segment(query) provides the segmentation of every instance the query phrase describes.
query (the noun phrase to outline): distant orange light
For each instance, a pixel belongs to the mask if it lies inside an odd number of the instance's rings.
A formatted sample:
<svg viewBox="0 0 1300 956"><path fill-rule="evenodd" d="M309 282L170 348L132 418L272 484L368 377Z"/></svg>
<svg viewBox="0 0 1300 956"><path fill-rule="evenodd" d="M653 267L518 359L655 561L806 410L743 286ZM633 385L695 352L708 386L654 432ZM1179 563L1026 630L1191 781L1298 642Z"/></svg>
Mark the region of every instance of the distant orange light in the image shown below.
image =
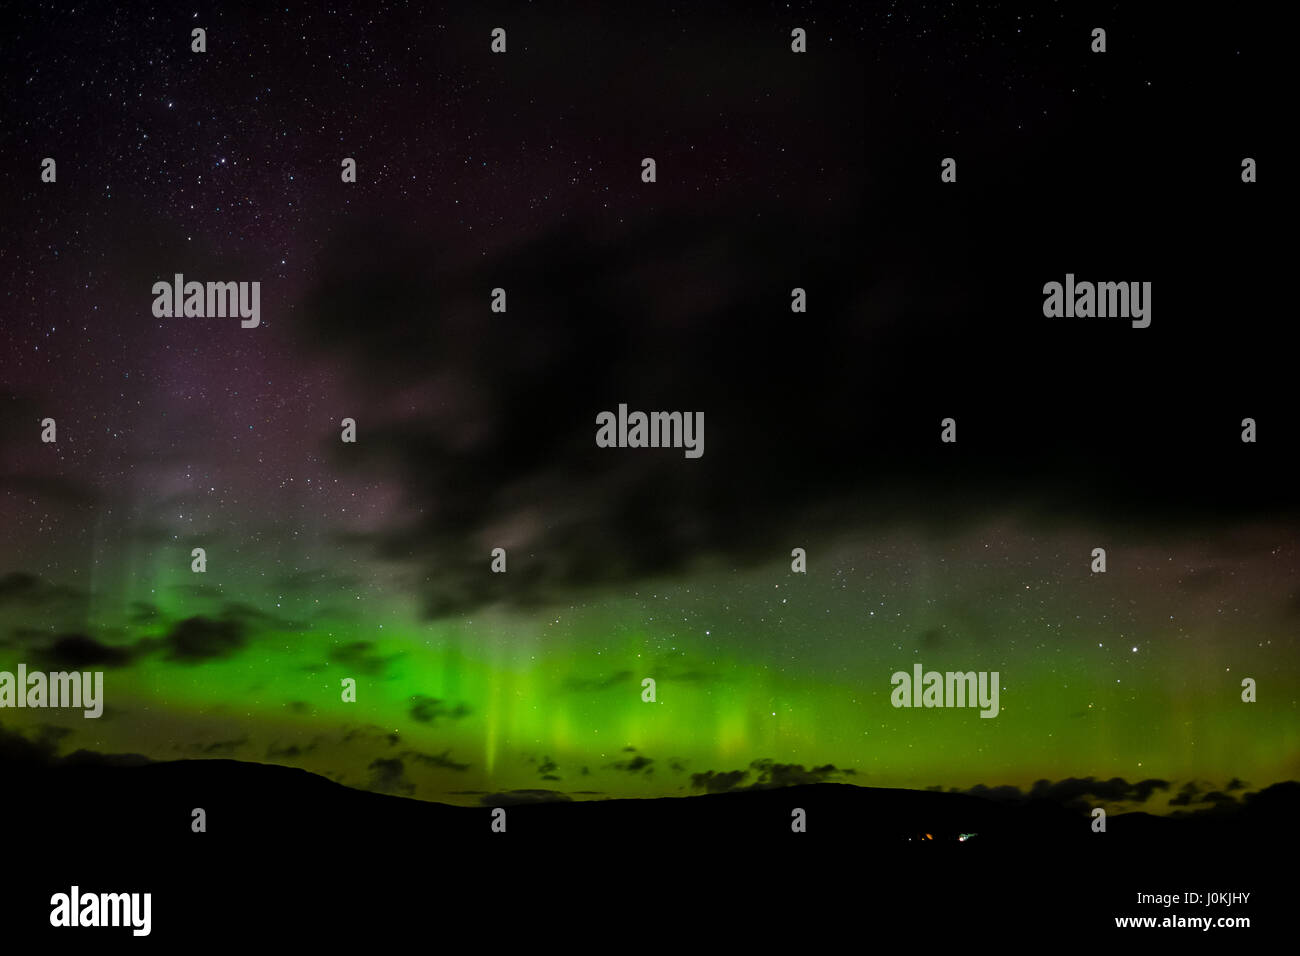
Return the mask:
<svg viewBox="0 0 1300 956"><path fill-rule="evenodd" d="M933 838L931 834L927 833L925 836L927 840L932 840Z"/></svg>

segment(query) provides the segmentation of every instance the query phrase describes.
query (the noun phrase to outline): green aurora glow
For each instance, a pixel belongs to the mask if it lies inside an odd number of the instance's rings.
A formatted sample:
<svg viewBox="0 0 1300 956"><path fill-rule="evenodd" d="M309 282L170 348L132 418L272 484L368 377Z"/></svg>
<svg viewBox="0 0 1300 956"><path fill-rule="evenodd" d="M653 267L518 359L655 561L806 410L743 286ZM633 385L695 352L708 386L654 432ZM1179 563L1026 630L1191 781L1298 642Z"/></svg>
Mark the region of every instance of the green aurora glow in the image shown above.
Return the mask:
<svg viewBox="0 0 1300 956"><path fill-rule="evenodd" d="M824 778L884 787L1017 785L1072 776L1264 785L1296 775L1296 751L1294 631L1275 605L1286 584L1272 552L1239 558L1233 568L1185 543L1110 551L1125 573L1090 574L1084 538L1062 535L1049 541L993 526L941 543L896 536L811 554L808 575L794 575L784 561L750 571L707 570L627 594L604 593L577 605L520 611L489 608L463 617L423 622L405 594L374 568L368 584L327 573L299 575L295 594L246 582L226 588L214 568L197 594L188 565L129 581L113 606L98 596L88 628L113 646L137 648L131 665L106 669L106 718L92 722L49 711L7 710L4 722L33 734L52 721L71 730L59 748L141 753L155 759L222 755L303 767L346 783L464 804L506 789L548 789L583 797L679 795L700 792L692 774L749 770L754 760L838 769ZM999 716L982 720L975 709L894 709L889 676L920 661L927 670L997 670L1001 679ZM205 648L202 662L177 657L164 638L188 617L222 620L241 635L239 646ZM1262 675L1257 705L1241 703L1240 678ZM1213 565L1228 586L1198 589L1196 571ZM398 776L375 774L376 759L403 762ZM357 702L341 701L342 678L357 679ZM655 703L641 700L644 677L657 681ZM0 659L8 669L24 658L10 647ZM36 623L11 608L10 627Z"/></svg>

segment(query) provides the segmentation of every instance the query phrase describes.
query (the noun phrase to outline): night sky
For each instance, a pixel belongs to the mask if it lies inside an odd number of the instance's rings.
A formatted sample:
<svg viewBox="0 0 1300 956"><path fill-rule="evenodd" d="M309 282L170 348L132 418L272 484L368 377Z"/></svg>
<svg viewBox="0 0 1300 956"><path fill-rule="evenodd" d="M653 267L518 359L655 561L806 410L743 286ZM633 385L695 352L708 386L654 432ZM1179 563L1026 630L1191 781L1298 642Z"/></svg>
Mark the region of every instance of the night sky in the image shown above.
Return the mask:
<svg viewBox="0 0 1300 956"><path fill-rule="evenodd" d="M350 11L275 4L20 9L6 13L0 184L0 668L104 669L106 714L4 709L0 729L48 747L165 759L218 756L303 767L353 786L467 804L510 790L651 797L816 780L911 788L1016 787L1095 776L1094 802L1158 811L1226 800L1300 775L1300 521L1294 492L1295 360L1277 224L1284 165L1268 100L1279 59L1234 23L1152 23L1117 5L885 4L512 9L453 14L401 3ZM1044 318L1041 287L1065 277L1153 282L1152 325ZM892 708L890 674L920 661L927 670L999 671L1001 714ZM595 415L618 408L705 412L705 454L596 447ZM245 330L237 318L154 318L152 284L178 273L197 281L261 281L261 326ZM1108 28L1108 52L1089 52L1092 27ZM1259 183L1241 183L1244 156L1259 160ZM808 53L790 52L792 28L808 30ZM793 287L807 289L808 313L790 312ZM939 442L945 416L957 419L957 444ZM1258 443L1239 440L1244 416L1258 421ZM807 575L790 570L794 547L808 549ZM192 28L207 29L207 53L190 52ZM507 549L508 573L488 570L495 547ZM1241 678L1258 681L1258 702L1241 702ZM946 156L958 159L957 183L939 181ZM1107 549L1107 573L1090 572L1094 547ZM357 183L340 181L342 158L357 160ZM193 547L206 548L207 572L190 572ZM495 26L507 30L507 53L489 50ZM57 160L57 182L40 181L42 158ZM357 679L357 702L340 700L342 678ZM490 311L494 287L507 289L508 311ZM57 442L40 442L43 418L57 420ZM345 417L357 421L357 443L339 441ZM657 182L641 181L642 158L657 160Z"/></svg>

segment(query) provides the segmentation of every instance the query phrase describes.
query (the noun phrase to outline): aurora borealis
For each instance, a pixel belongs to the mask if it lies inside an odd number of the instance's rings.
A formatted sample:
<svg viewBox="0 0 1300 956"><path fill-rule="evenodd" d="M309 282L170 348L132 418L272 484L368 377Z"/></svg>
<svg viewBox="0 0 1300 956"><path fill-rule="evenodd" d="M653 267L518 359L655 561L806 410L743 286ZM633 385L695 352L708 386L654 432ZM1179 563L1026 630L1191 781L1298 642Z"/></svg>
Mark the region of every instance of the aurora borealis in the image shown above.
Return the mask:
<svg viewBox="0 0 1300 956"><path fill-rule="evenodd" d="M202 61L187 48L188 14L14 14L17 55L6 66L0 482L0 665L105 670L106 707L98 721L52 711L0 710L0 727L66 755L81 749L166 760L217 756L302 767L352 786L464 805L517 789L584 798L686 796L761 783L831 781L916 789L1021 787L1072 778L1165 782L1148 801L1098 798L1109 806L1167 812L1183 794L1236 794L1300 777L1300 553L1294 489L1293 357L1275 326L1236 318L1271 315L1274 252L1208 244L1262 227L1268 207L1206 183L1219 157L1198 151L1161 181L1133 181L1129 160L1075 132L1099 124L1127 144L1178 131L1167 79L1121 54L1106 73L1058 39L1083 22L976 14L1012 66L958 29L845 10L810 23L819 57L792 63L783 14L745 20L641 11L633 21L511 19L512 53L491 61L484 17L428 18L400 5L382 15L202 10L211 45ZM1153 281L1159 305L1149 330L1044 319L1039 289L1070 271ZM914 666L1001 673L1000 714L890 707L890 674ZM598 447L595 416L620 405L705 412L706 452ZM261 321L153 316L151 286L174 275L262 282ZM1139 211L1171 233L1165 242L1100 215L1043 227L1048 202ZM1257 118L1228 88L1206 101L1232 164ZM938 157L960 155L960 194L939 194ZM129 37L142 52L123 63L103 41ZM790 314L790 288L808 289L808 315ZM1260 421L1258 445L1238 440L1244 416ZM41 157L58 158L58 183L40 183ZM957 418L958 443L939 443L943 416ZM642 156L658 158L658 182L639 180ZM357 157L358 182L339 182L343 156ZM508 312L488 310L493 288L509 290ZM807 549L807 574L791 572L791 549ZM505 575L488 569L495 547L509 554ZM1243 677L1258 681L1258 702L1241 701ZM357 443L338 440L346 417L357 421ZM1107 549L1106 573L1089 570L1095 547ZM341 679L357 680L356 703L341 700ZM57 421L57 442L40 442L44 418Z"/></svg>
<svg viewBox="0 0 1300 956"><path fill-rule="evenodd" d="M1286 776L1293 731L1284 721L1261 726L1238 700L1237 675L1267 674L1289 646L1285 615L1261 612L1286 581L1263 556L1211 573L1212 557L1187 549L1178 563L1148 552L1129 573L1096 580L1063 557L1081 545L1065 537L1046 546L1013 529L986 527L942 546L917 544L902 534L815 557L806 581L784 564L650 582L634 593L522 613L490 608L450 620L424 621L381 583L290 576L259 592L270 612L238 607L217 592L202 594L179 573L124 588L134 622L99 607L93 634L138 656L108 672L110 719L73 723L67 749L139 752L158 759L210 755L289 763L348 781L457 803L504 789L545 789L625 796L697 793L692 774L746 770L753 760L853 769L850 781L879 786L1029 785L1043 777L1269 781ZM1003 676L1002 713L990 722L964 711L899 712L888 706L888 673L917 661L999 670ZM19 627L22 603L48 609L35 585L25 588L6 578L6 624L31 647L43 645ZM342 704L337 689L341 676L359 678L358 703ZM657 679L657 703L641 702L642 677ZM947 565L962 568L959 589L939 585ZM1250 646L1223 649L1241 629L1256 635ZM208 623L185 643L185 617ZM49 722L49 713L27 712L29 731ZM1236 578L1254 583L1247 599Z"/></svg>

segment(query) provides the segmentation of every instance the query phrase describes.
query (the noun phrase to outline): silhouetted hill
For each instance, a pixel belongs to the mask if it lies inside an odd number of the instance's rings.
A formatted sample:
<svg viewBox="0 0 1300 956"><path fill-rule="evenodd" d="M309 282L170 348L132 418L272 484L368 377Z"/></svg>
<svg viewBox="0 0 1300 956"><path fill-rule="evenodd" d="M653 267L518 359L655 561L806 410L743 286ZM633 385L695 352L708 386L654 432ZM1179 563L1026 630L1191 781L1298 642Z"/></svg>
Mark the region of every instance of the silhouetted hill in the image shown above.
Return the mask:
<svg viewBox="0 0 1300 956"><path fill-rule="evenodd" d="M1230 912L1266 922L1278 915L1283 885L1267 860L1293 865L1300 783L1280 784L1252 796L1240 808L1171 818L1134 813L1110 817L1106 834L1092 832L1088 813L1041 801L1007 804L969 795L823 784L653 800L564 801L520 791L491 801L506 808L506 833L491 832L492 807L456 807L347 788L303 770L227 760L138 763L85 756L48 767L10 761L4 767L3 808L9 851L23 861L24 880L6 896L7 923L38 933L47 927L51 894L76 884L93 891L152 891L156 939L183 939L187 927L243 939L251 920L333 935L369 932L403 909L524 936L577 907L579 923L639 925L651 912L675 926L690 918L758 922L838 918L884 924L937 919L950 930L971 917L1018 934L1027 926L1075 933L1114 932L1114 915L1221 914L1203 906L1173 910L1136 904L1137 892L1251 891L1251 902ZM207 832L191 832L191 810L206 810ZM791 832L792 810L806 812L807 832Z"/></svg>

